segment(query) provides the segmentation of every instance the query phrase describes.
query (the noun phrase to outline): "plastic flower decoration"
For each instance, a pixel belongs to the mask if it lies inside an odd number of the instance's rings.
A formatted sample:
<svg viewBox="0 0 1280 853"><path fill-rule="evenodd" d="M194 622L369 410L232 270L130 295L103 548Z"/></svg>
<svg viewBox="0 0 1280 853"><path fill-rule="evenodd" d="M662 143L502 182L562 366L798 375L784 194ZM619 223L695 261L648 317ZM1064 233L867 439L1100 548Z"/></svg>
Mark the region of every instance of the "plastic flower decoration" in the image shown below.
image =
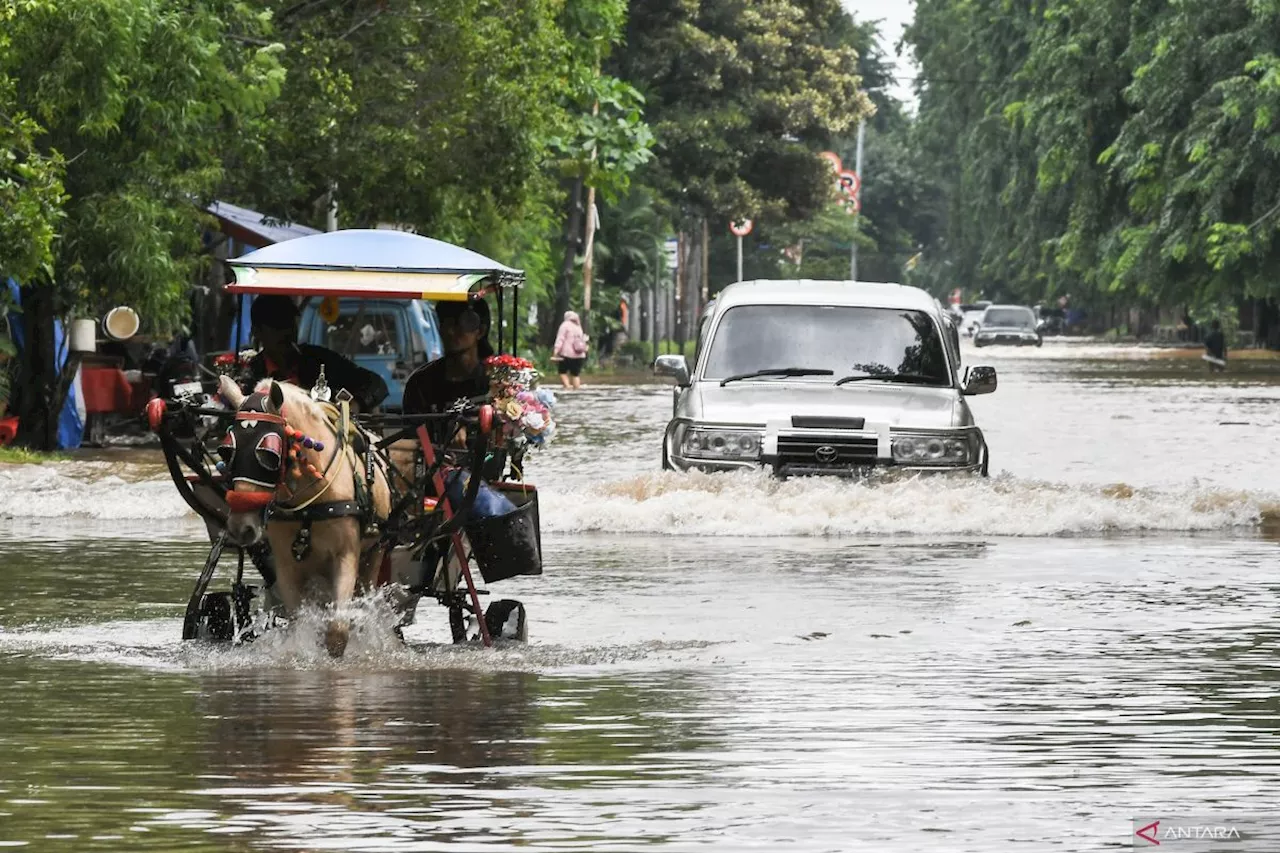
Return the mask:
<svg viewBox="0 0 1280 853"><path fill-rule="evenodd" d="M540 447L552 438L556 429L552 409L555 404L554 395L549 391L535 387L539 376L531 362L511 355L500 355L487 358L485 364L490 383L490 392L501 429L503 445L517 457L529 446Z"/></svg>

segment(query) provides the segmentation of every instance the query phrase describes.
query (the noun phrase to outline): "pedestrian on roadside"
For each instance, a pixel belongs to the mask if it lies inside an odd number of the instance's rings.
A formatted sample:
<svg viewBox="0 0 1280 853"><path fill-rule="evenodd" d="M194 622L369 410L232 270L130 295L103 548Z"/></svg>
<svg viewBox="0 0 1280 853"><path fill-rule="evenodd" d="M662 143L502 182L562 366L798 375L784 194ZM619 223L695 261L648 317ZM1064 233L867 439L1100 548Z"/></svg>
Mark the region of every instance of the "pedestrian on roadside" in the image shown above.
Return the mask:
<svg viewBox="0 0 1280 853"><path fill-rule="evenodd" d="M553 351L553 359L559 363L558 371L562 385L567 390L581 388L580 374L588 351L588 337L583 331L579 315L575 311L565 311L563 320L558 330Z"/></svg>
<svg viewBox="0 0 1280 853"><path fill-rule="evenodd" d="M1210 331L1204 338L1205 355L1203 357L1210 365L1210 370L1225 370L1226 366L1227 349L1220 321L1215 319L1211 322Z"/></svg>

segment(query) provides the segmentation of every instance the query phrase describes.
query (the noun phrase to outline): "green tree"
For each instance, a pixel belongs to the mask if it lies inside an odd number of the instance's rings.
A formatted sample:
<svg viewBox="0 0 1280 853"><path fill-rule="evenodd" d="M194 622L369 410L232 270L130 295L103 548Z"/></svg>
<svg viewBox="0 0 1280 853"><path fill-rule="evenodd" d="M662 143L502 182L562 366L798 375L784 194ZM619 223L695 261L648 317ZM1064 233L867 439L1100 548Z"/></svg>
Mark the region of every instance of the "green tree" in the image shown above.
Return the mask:
<svg viewBox="0 0 1280 853"><path fill-rule="evenodd" d="M603 62L620 40L627 10L626 0L568 0L560 17L569 44L567 84L563 97L567 120L562 134L550 141L563 179L567 206L564 218L564 251L552 309L547 313L542 331L544 340L549 344L554 338L559 319L570 305L580 251L585 251L585 232L591 226L586 217L598 191L604 201L612 201L629 185L633 172L651 159L652 132L642 117L644 98L634 87L622 80L601 72ZM592 328L589 316L584 317L588 330Z"/></svg>
<svg viewBox="0 0 1280 853"><path fill-rule="evenodd" d="M824 209L833 194L829 168L816 154L871 112L871 103L859 86L856 52L839 34L851 21L837 0L765 0L745 5L727 0L657 0L632 4L624 48L616 52L609 69L638 88L646 99L646 114L657 139L655 159L641 171L641 181L654 190L667 218L684 234L682 317L677 320L677 336L688 333L711 271L703 265L704 251L710 264L723 255L718 246L703 246L704 233L714 241L730 219L793 221L809 219Z"/></svg>
<svg viewBox="0 0 1280 853"><path fill-rule="evenodd" d="M648 117L658 139L658 155L643 176L673 210L690 210L698 215L803 218L824 208L831 187L822 161L812 155L828 146L834 135L848 130L872 108L859 84L855 51L831 36L849 18L836 0L767 0L745 6L728 0L659 0L633 4L624 48L617 53L611 67L645 95Z"/></svg>
<svg viewBox="0 0 1280 853"><path fill-rule="evenodd" d="M36 143L42 131L40 126L18 107L17 81L8 69L0 64L0 285L8 278L28 280L47 270L52 260L53 239L62 216L64 160L58 152L46 153ZM11 31L18 12L17 0L4 0L0 5L0 56L9 55L14 49ZM0 286L0 317L4 314L9 289Z"/></svg>
<svg viewBox="0 0 1280 853"><path fill-rule="evenodd" d="M991 282L1008 294L1029 300L1069 291L1090 299L1168 305L1219 305L1249 297L1275 297L1280 281L1280 78L1275 49L1280 10L1274 3L1134 0L1045 0L1022 6L994 0L921 0L909 37L923 70L918 149L941 168L950 202L946 238L950 260L968 283Z"/></svg>
<svg viewBox="0 0 1280 853"><path fill-rule="evenodd" d="M54 373L53 319L71 313L94 317L109 304L121 302L134 306L156 331L165 331L185 315L188 284L199 261L200 206L222 179L222 154L249 132L278 90L283 77L271 48L225 40L225 32L260 34L268 22L239 1L205 2L180 9L159 0L7 0L4 50L0 52L0 80L10 80L14 113L31 118L26 131L38 162L61 163L63 200L46 269L24 281L24 306L29 334L18 383L24 440L46 448L52 444L67 379Z"/></svg>

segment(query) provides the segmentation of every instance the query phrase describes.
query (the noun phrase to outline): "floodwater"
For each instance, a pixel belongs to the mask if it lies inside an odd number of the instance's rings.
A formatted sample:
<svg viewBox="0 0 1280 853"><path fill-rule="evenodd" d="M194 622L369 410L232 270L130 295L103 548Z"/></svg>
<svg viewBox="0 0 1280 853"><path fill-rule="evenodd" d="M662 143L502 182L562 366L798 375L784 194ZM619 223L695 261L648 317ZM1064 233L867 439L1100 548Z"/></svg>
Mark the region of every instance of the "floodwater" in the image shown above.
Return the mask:
<svg viewBox="0 0 1280 853"><path fill-rule="evenodd" d="M1280 734L1277 528L1280 506L1280 362L1235 362L1225 377L1164 352L1052 343L1037 351L966 351L967 361L998 366L1000 391L973 402L992 449L991 480L854 483L660 474L658 441L672 402L665 386L593 387L561 398L559 439L530 465L542 489L546 575L506 582L494 591L529 606L530 644L493 650L448 647L445 613L423 604L406 648L395 640L377 603L367 606L346 660L327 660L314 618L244 648L217 650L179 642L181 610L208 545L153 461L135 451L53 466L0 469L0 847L40 850L347 851L907 851L1092 850L1130 847L1136 816L1235 821L1244 840L1213 847L1166 841L1170 849L1280 850Z"/></svg>

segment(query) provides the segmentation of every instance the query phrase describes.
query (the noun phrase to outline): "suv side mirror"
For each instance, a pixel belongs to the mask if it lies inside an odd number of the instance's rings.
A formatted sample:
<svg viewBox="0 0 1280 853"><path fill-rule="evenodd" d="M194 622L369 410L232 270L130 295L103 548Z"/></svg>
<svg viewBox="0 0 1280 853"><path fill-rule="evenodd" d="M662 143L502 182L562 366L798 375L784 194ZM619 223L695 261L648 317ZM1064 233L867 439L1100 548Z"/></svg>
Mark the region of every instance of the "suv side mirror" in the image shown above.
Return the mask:
<svg viewBox="0 0 1280 853"><path fill-rule="evenodd" d="M675 378L677 386L686 387L690 384L690 376L687 362L683 355L668 354L658 356L654 364L653 370L656 375Z"/></svg>
<svg viewBox="0 0 1280 853"><path fill-rule="evenodd" d="M986 366L973 366L966 371L963 391L964 395L978 395L992 393L997 389L997 374L994 367Z"/></svg>

